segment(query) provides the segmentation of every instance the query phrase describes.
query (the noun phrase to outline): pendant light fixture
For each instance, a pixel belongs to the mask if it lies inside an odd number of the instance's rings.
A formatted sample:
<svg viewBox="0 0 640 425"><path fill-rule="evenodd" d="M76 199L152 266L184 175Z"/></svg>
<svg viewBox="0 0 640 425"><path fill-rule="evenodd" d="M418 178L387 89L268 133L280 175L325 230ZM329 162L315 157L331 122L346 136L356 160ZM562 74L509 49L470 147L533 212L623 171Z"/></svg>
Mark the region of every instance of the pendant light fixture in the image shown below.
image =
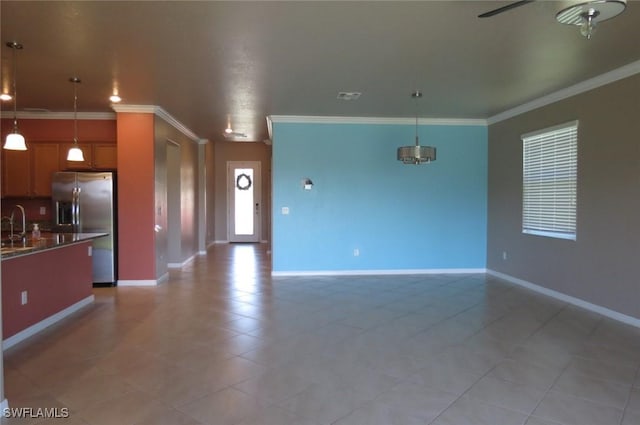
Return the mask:
<svg viewBox="0 0 640 425"><path fill-rule="evenodd" d="M581 34L588 39L591 39L596 29L598 23L612 18L623 12L626 8L627 0L591 0L586 2L572 5L562 10L556 14L556 20L561 23L580 27Z"/></svg>
<svg viewBox="0 0 640 425"><path fill-rule="evenodd" d="M12 132L7 135L3 148L9 150L19 150L23 151L28 149L27 148L24 136L19 133L17 119L17 102L16 79L16 51L21 50L24 46L14 41L6 43L7 46L13 49L13 96L14 118Z"/></svg>
<svg viewBox="0 0 640 425"><path fill-rule="evenodd" d="M74 133L73 146L69 150L67 156L67 161L71 161L80 162L84 161L83 153L81 149L78 144L77 127L77 85L82 81L77 77L73 77L68 80L74 84Z"/></svg>
<svg viewBox="0 0 640 425"><path fill-rule="evenodd" d="M418 129L418 110L416 105L415 142L415 146L402 146L397 149L397 159L405 164L415 164L415 165L432 162L436 160L436 148L429 146L419 146ZM411 96L416 100L422 97L422 93L419 91L414 91Z"/></svg>

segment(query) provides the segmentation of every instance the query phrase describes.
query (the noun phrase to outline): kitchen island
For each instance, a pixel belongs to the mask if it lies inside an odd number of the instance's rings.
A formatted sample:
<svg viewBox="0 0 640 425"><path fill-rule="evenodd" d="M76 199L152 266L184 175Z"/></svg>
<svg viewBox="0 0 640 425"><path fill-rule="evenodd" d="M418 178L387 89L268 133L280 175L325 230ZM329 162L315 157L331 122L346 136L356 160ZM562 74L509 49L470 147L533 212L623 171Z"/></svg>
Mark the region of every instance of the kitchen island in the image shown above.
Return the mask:
<svg viewBox="0 0 640 425"><path fill-rule="evenodd" d="M4 243L1 248L2 288L2 327L3 349L8 348L51 325L87 305L92 303L94 299L92 292L92 240L108 235L104 233L43 233L40 239Z"/></svg>

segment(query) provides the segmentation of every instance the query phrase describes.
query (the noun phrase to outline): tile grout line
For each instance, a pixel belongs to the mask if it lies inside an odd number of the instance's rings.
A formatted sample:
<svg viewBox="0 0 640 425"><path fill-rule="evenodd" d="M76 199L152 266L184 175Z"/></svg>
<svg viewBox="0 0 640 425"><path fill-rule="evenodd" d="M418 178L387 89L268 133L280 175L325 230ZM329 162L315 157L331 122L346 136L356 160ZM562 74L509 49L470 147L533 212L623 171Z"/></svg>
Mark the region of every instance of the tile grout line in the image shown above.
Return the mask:
<svg viewBox="0 0 640 425"><path fill-rule="evenodd" d="M428 424L433 424L449 407L459 400L466 394L469 392L474 385L487 376L497 368L500 363L498 363L491 368L471 385L457 398L451 403L438 415ZM567 306L565 306L544 322L537 328L530 333L527 337L528 338L540 330L545 325L560 313ZM504 315L490 322L486 326L482 328L477 332L471 335L469 338L479 333L488 326L496 321L501 319ZM525 419L522 425L525 425L531 415L525 415ZM504 407L495 405L491 403L485 403L495 407L504 408ZM523 413L521 412L509 409L504 409L518 413ZM536 406L532 411L533 412L537 408L537 404Z"/></svg>
<svg viewBox="0 0 640 425"><path fill-rule="evenodd" d="M633 395L635 382L636 381L640 378L640 366L638 366L635 376L635 380L631 385L631 387L627 396L627 397L621 418L618 425L622 425L624 422L631 399L632 393Z"/></svg>
<svg viewBox="0 0 640 425"><path fill-rule="evenodd" d="M536 405L529 416L525 422L526 425L530 418L534 417L533 414L539 407L555 385L562 375L569 367L571 365L571 361L569 361L556 377L553 382L545 391L544 395ZM603 321L601 317L597 323L592 329L587 337L589 337L593 335L598 327ZM548 320L550 320L554 318L564 311L570 307L569 304L564 304L566 305ZM574 356L572 353L572 357Z"/></svg>

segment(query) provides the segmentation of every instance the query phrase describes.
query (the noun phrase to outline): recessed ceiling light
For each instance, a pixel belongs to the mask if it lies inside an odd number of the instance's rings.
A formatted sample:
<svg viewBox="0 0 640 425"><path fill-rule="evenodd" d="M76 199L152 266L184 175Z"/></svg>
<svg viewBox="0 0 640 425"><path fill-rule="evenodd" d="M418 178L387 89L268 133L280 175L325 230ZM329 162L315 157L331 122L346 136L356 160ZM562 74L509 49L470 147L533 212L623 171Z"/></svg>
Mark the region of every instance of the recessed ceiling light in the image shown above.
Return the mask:
<svg viewBox="0 0 640 425"><path fill-rule="evenodd" d="M339 92L336 99L348 101L352 100L356 100L360 97L362 93L360 92Z"/></svg>
<svg viewBox="0 0 640 425"><path fill-rule="evenodd" d="M110 96L109 99L112 103L117 103L121 102L122 98L118 95L116 94L114 94Z"/></svg>
<svg viewBox="0 0 640 425"><path fill-rule="evenodd" d="M3 101L8 101L12 99L13 98L10 94L6 93L2 93L1 95L0 93L0 100Z"/></svg>

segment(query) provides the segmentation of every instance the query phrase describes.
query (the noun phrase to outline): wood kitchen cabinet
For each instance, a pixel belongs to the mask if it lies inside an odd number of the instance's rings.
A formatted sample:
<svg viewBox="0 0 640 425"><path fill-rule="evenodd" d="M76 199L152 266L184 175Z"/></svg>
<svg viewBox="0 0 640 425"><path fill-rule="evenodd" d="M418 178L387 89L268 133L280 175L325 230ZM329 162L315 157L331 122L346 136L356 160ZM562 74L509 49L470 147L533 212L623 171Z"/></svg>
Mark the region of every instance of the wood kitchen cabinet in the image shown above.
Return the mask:
<svg viewBox="0 0 640 425"><path fill-rule="evenodd" d="M3 177L2 197L51 197L52 174L59 170L59 145L55 143L42 143L40 144L30 144L27 151L3 151Z"/></svg>
<svg viewBox="0 0 640 425"><path fill-rule="evenodd" d="M70 144L63 144L61 151L61 158L62 168L66 170L91 170L116 169L117 165L117 152L116 145L111 143L79 143L79 147L82 149L85 161L79 162L67 161L66 157L68 150L74 145Z"/></svg>
<svg viewBox="0 0 640 425"><path fill-rule="evenodd" d="M50 197L52 193L52 179L53 173L59 171L59 144L34 144L32 147L33 156L32 157L32 182L31 186L32 196L39 197Z"/></svg>
<svg viewBox="0 0 640 425"><path fill-rule="evenodd" d="M72 143L46 142L33 142L28 144L28 151L18 151L2 150L2 197L21 197L26 198L51 197L52 174L58 171L69 170L85 171L92 170L115 170L117 166L117 149L115 143L79 143L80 147L83 151L85 162L74 162L65 160Z"/></svg>
<svg viewBox="0 0 640 425"><path fill-rule="evenodd" d="M2 197L16 197L29 196L30 189L31 171L30 161L31 155L30 150L24 151L2 150Z"/></svg>
<svg viewBox="0 0 640 425"><path fill-rule="evenodd" d="M107 144L97 143L93 145L93 160L94 168L99 169L117 169L117 148L115 144Z"/></svg>

